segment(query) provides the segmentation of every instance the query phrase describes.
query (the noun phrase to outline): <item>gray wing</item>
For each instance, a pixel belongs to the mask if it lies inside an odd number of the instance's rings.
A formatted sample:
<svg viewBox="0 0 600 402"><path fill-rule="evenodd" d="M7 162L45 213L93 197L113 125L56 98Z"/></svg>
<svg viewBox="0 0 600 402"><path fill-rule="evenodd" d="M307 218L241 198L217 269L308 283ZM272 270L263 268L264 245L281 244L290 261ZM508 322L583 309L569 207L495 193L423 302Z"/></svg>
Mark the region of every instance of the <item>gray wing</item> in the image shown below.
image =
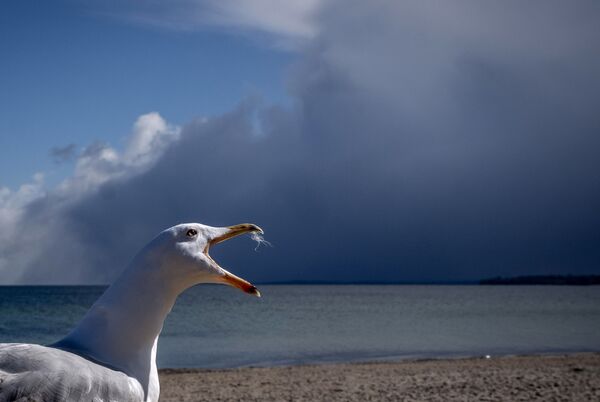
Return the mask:
<svg viewBox="0 0 600 402"><path fill-rule="evenodd" d="M123 373L100 365L75 354L54 348L30 344L0 344L0 402L17 401L41 401L45 402L82 401L106 402L111 401L144 401L144 393L139 382Z"/></svg>

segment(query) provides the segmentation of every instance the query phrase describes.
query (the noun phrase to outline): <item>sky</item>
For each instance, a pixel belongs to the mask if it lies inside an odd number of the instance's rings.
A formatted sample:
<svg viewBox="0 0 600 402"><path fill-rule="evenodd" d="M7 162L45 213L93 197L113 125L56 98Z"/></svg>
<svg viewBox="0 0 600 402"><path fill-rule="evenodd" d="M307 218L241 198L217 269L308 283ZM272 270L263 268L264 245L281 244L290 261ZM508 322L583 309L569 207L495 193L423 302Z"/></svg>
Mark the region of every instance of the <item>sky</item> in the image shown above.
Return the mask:
<svg viewBox="0 0 600 402"><path fill-rule="evenodd" d="M234 0L218 1L68 1L7 1L0 8L0 284L91 284L111 282L140 247L165 228L181 222L199 222L219 227L247 221L261 225L273 247L254 249L250 238L229 242L210 251L223 266L254 282L303 281L369 282L470 281L495 275L600 274L600 52L600 5L593 1L394 2Z"/></svg>
<svg viewBox="0 0 600 402"><path fill-rule="evenodd" d="M156 110L172 121L182 124L195 118L222 113L232 108L243 97L258 94L271 101L285 102L285 94L282 84L285 67L293 57L292 53L265 46L215 30L187 31L162 29L118 19L102 8L90 6L85 2L67 1L50 2L25 0L3 2L0 9L0 78L3 93L0 97L0 147L3 151L0 166L0 184L14 189L41 170L51 184L57 184L70 170L57 167L50 151L76 145L79 150L96 140L122 147L136 117ZM124 11L115 8L112 13L119 14Z"/></svg>

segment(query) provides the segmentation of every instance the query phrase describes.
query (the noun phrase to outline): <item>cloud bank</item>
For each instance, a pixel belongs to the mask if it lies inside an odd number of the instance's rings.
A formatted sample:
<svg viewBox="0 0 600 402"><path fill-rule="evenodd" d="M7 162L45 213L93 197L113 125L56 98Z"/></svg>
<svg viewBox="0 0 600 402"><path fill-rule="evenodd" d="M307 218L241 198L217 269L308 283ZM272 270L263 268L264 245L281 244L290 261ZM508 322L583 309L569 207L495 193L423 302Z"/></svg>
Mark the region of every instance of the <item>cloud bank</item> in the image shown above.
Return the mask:
<svg viewBox="0 0 600 402"><path fill-rule="evenodd" d="M600 116L600 55L595 48L600 39L600 7L594 2L457 2L443 5L424 2L346 2L326 2L314 20L316 34L293 67L288 82L292 106L265 105L256 99L245 99L231 112L174 128L155 112L138 118L126 149L120 152L104 144L91 144L78 157L74 173L55 189L45 190L42 176L15 191L0 189L0 223L3 228L0 250L0 279L5 283L100 283L112 280L132 255L157 232L179 222L196 221L217 226L249 221L262 225L274 247L254 253L249 242L231 242L210 252L227 267L253 281L306 280L368 281L465 280L495 275L600 272L600 157Z"/></svg>

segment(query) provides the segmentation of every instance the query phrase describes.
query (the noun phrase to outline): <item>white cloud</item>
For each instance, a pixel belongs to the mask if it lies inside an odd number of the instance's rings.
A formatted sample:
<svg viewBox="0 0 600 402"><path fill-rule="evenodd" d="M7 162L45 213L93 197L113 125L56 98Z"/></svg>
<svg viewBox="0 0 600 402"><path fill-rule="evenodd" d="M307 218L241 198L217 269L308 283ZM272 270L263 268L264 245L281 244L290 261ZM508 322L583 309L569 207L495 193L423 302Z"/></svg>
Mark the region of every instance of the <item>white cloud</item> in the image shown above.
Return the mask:
<svg viewBox="0 0 600 402"><path fill-rule="evenodd" d="M15 191L5 187L0 187L0 227L2 227L1 234L5 236L11 233L11 230L22 215L26 206L45 195L44 186L44 175L41 173L36 173L33 177L31 182L23 184Z"/></svg>
<svg viewBox="0 0 600 402"><path fill-rule="evenodd" d="M27 260L25 255L27 251L15 238L20 237L19 224L30 205L34 202L44 197L46 194L44 187L44 177L42 173L36 173L33 177L31 182L23 184L15 192L5 187L0 187L0 226L3 230L0 230L0 276L3 282L11 283L17 280L20 273L19 267L13 267L10 263L26 264Z"/></svg>
<svg viewBox="0 0 600 402"><path fill-rule="evenodd" d="M169 124L155 111L138 117L128 139L126 149L122 153L107 145L100 143L93 144L84 149L76 161L74 174L61 183L58 187L58 193L77 195L83 194L96 188L107 181L129 175L138 174L151 166L162 154L169 145L178 139L180 128Z"/></svg>
<svg viewBox="0 0 600 402"><path fill-rule="evenodd" d="M316 37L318 31L315 17L324 0L288 0L284 1L272 0L178 0L166 2L157 2L149 0L140 1L95 2L95 11L120 19L175 30L191 31L205 29L223 29L241 33L250 33L267 35L275 46L291 49L306 41Z"/></svg>
<svg viewBox="0 0 600 402"><path fill-rule="evenodd" d="M313 19L314 15L320 4L320 0L291 0L287 1L271 0L227 0L223 1L212 1L209 6L213 14L209 21L215 24L253 30L257 30L286 37L311 39L316 35L317 29Z"/></svg>
<svg viewBox="0 0 600 402"><path fill-rule="evenodd" d="M154 161L164 150L170 143L178 138L179 132L179 128L168 125L166 121L156 112L152 112L145 115L140 116L135 123L133 132L130 137L128 145L123 156L125 164L133 166L144 166Z"/></svg>
<svg viewBox="0 0 600 402"><path fill-rule="evenodd" d="M64 221L60 221L61 213L83 198L94 195L100 186L113 180L129 178L142 173L151 167L170 145L179 138L180 128L169 124L155 111L139 117L134 125L125 150L121 152L105 144L97 143L90 145L77 157L74 172L54 189L45 189L43 172L35 174L31 182L22 185L15 191L5 187L0 188L0 263L0 277L3 283L19 282L22 271L19 267L32 265L44 251L43 244L49 238L68 236ZM42 213L35 208L35 203L45 201L46 208ZM32 220L28 214L41 214ZM73 255L71 255L69 263L73 263Z"/></svg>

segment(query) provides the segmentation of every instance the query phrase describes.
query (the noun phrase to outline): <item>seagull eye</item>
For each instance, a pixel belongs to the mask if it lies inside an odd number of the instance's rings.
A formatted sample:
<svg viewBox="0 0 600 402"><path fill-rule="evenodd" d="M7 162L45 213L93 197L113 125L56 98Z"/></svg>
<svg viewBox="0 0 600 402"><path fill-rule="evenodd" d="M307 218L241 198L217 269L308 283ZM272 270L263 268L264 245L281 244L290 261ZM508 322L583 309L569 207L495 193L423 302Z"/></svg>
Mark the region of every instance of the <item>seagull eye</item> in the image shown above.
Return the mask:
<svg viewBox="0 0 600 402"><path fill-rule="evenodd" d="M197 231L194 229L189 229L186 234L189 237L193 237L197 235Z"/></svg>

